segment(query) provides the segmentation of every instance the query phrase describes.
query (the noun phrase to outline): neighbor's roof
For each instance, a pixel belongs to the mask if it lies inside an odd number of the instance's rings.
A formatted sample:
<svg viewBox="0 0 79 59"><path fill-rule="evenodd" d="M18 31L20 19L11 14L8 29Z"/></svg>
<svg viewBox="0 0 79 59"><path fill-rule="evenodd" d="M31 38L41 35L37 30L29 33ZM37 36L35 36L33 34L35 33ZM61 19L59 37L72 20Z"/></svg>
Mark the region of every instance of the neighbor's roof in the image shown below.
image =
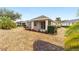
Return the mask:
<svg viewBox="0 0 79 59"><path fill-rule="evenodd" d="M79 19L74 19L70 20L61 21L64 23L70 23L73 22L71 23L78 21L79 21Z"/></svg>
<svg viewBox="0 0 79 59"><path fill-rule="evenodd" d="M39 16L35 18L31 19L31 21L40 20L49 20L53 21L53 20L46 16L42 15L40 16Z"/></svg>

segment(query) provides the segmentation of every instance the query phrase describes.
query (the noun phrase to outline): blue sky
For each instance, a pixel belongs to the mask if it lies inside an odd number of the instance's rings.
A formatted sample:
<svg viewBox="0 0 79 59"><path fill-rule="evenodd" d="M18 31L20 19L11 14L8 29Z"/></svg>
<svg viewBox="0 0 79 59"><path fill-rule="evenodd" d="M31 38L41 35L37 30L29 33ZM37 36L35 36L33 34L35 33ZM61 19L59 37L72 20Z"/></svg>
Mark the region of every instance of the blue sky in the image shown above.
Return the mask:
<svg viewBox="0 0 79 59"><path fill-rule="evenodd" d="M33 18L37 17L41 15L44 15L49 17L54 20L55 20L56 17L61 17L62 20L67 20L79 18L79 17L76 17L77 11L79 8L75 7L8 7L8 9L13 10L16 12L20 13L21 15L22 13L22 20L29 20Z"/></svg>

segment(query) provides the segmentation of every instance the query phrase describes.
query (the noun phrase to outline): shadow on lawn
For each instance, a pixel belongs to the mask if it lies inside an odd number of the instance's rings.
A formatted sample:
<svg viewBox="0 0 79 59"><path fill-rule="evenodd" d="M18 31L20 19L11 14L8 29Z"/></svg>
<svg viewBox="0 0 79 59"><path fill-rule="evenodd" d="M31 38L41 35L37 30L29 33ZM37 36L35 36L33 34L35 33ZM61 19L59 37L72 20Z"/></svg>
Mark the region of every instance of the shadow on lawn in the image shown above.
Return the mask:
<svg viewBox="0 0 79 59"><path fill-rule="evenodd" d="M43 40L38 40L34 42L33 46L33 50L36 51L63 51L65 49L61 47L50 43L49 42L41 41Z"/></svg>

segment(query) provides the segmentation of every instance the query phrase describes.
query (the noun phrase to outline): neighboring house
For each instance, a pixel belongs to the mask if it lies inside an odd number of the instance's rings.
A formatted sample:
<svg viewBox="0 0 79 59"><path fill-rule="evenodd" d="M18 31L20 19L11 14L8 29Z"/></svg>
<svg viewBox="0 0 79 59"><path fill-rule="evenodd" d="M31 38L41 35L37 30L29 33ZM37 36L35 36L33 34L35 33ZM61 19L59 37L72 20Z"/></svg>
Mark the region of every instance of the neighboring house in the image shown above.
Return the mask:
<svg viewBox="0 0 79 59"><path fill-rule="evenodd" d="M31 21L27 23L29 23L28 27L32 30L39 31L43 31L43 32L47 31L49 25L52 25L50 26L55 25L56 25L54 21L48 17L47 17L43 15L38 17L37 17L30 20Z"/></svg>
<svg viewBox="0 0 79 59"><path fill-rule="evenodd" d="M68 20L62 21L61 25L62 23L62 26L70 26L75 23L79 21L79 19L74 19L72 20Z"/></svg>
<svg viewBox="0 0 79 59"><path fill-rule="evenodd" d="M16 25L18 26L22 26L26 24L25 21L16 21Z"/></svg>

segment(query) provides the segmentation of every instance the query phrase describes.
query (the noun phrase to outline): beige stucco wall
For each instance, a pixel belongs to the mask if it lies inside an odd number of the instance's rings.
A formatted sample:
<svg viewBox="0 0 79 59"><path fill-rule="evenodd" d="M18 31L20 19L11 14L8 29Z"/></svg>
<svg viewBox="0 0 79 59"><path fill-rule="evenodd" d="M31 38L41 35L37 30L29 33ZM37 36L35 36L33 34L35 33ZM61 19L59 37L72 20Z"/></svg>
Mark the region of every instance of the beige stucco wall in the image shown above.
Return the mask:
<svg viewBox="0 0 79 59"><path fill-rule="evenodd" d="M36 26L34 26L34 30L39 31L41 29L41 25L40 22L36 22Z"/></svg>
<svg viewBox="0 0 79 59"><path fill-rule="evenodd" d="M50 21L50 23L48 20L45 20L45 29L41 29L41 25L40 21L38 21L36 22L36 26L34 26L34 22L35 21L31 22L31 29L33 29L37 31L39 30L42 31L47 31L48 29L49 22L51 26L52 25L57 25L55 23Z"/></svg>

